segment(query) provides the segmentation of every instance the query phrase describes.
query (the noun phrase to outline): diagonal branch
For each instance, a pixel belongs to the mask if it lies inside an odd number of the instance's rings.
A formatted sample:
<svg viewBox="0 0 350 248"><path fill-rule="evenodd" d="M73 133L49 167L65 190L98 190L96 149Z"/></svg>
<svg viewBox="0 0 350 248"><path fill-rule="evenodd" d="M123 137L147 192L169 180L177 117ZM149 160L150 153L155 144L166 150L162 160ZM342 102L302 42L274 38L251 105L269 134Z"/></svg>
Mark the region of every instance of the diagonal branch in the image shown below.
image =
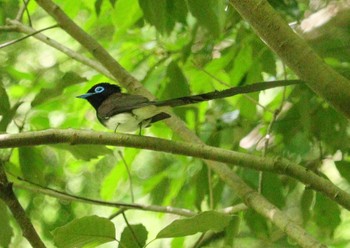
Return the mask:
<svg viewBox="0 0 350 248"><path fill-rule="evenodd" d="M247 20L257 33L278 56L315 92L322 97L329 103L339 111L343 113L350 120L350 82L326 64L307 44L303 39L293 32L286 22L272 7L267 0L230 0L230 2L243 18Z"/></svg>
<svg viewBox="0 0 350 248"><path fill-rule="evenodd" d="M8 182L4 169L3 163L4 162L0 161L0 199L4 201L12 213L13 217L14 217L21 228L24 236L29 242L33 247L44 248L46 247L40 238L34 227L29 219L26 214L24 209L20 204L16 196L13 191L13 187L12 183Z"/></svg>

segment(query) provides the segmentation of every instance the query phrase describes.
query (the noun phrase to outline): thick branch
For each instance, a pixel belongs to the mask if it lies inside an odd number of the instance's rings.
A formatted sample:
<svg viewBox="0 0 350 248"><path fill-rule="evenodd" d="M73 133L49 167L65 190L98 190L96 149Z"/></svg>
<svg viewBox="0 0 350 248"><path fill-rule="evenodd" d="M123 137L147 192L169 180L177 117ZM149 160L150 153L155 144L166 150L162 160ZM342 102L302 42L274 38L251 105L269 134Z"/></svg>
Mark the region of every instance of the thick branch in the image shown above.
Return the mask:
<svg viewBox="0 0 350 248"><path fill-rule="evenodd" d="M257 170L273 172L286 175L292 177L317 190L322 192L330 198L336 201L341 205L350 210L350 195L333 184L329 181L311 171L306 168L285 159L279 158L260 157L243 153L232 151L205 145L186 143L185 142L173 141L157 138L134 135L99 132L81 131L72 129L68 130L58 130L52 129L43 131L27 132L16 134L4 134L0 135L0 148L4 148L50 144L66 143L74 145L83 144L105 145L131 147L145 149L195 157L203 159L232 164ZM227 177L231 177L230 172Z"/></svg>
<svg viewBox="0 0 350 248"><path fill-rule="evenodd" d="M0 199L2 199L8 207L12 213L12 214L21 228L24 236L34 248L45 248L44 244L40 238L31 222L27 216L24 210L20 204L16 196L13 191L12 184L8 182L6 175L4 171L3 163L0 161Z"/></svg>
<svg viewBox="0 0 350 248"><path fill-rule="evenodd" d="M235 8L251 25L272 50L278 54L283 61L314 91L350 119L350 82L324 63L322 59L309 47L305 41L292 31L292 30L282 18L271 6L267 0L229 0Z"/></svg>
<svg viewBox="0 0 350 248"><path fill-rule="evenodd" d="M4 148L35 145L47 144L68 143L73 145L82 144L108 145L132 147L153 150L185 155L227 163L230 163L259 170L278 172L295 177L314 188L324 193L350 210L350 198L345 192L338 188L328 181L322 178L302 167L285 160L281 159L262 158L254 156L199 144L190 144L182 142L177 142L156 138L122 134L95 132L70 130L49 130L34 132L30 132L15 134L6 134L0 135L0 147ZM238 188L242 198L248 206L260 206L255 210L269 219L276 225L296 240L303 247L324 247L311 237L299 226L290 220L278 209L249 187L245 185L237 175L233 174L229 168L220 164L212 163L212 167L228 185L234 188Z"/></svg>

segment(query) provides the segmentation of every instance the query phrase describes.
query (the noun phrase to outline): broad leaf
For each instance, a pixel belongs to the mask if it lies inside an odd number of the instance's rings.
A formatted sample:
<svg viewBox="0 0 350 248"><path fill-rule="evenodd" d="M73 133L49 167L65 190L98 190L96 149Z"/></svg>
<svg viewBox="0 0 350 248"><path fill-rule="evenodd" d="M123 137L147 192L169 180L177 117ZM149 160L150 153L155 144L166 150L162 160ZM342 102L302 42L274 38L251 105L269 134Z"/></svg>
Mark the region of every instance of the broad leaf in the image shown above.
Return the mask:
<svg viewBox="0 0 350 248"><path fill-rule="evenodd" d="M54 241L57 247L61 248L80 247L95 247L104 243L115 241L115 228L113 223L108 219L96 216L88 216L80 219L75 220L62 227L55 229L53 233L54 237Z"/></svg>
<svg viewBox="0 0 350 248"><path fill-rule="evenodd" d="M146 243L148 233L145 227L141 224L136 224L138 225L132 225L125 227L121 235L121 236L118 247L123 248L125 248L144 247Z"/></svg>
<svg viewBox="0 0 350 248"><path fill-rule="evenodd" d="M19 155L19 159L20 165L24 178L30 181L38 183L42 185L44 185L45 181L44 177L45 167L46 166L48 165L48 161L42 156L43 152L43 148L29 147L20 147L19 149L18 147Z"/></svg>
<svg viewBox="0 0 350 248"><path fill-rule="evenodd" d="M196 233L201 232L213 231L218 232L223 230L229 223L232 218L228 215L214 211L206 211L208 212L203 212L193 217L182 219L176 220L169 225L163 229L158 233L157 238L163 238L178 237L196 234Z"/></svg>
<svg viewBox="0 0 350 248"><path fill-rule="evenodd" d="M335 161L336 168L337 168L342 177L346 179L349 183L350 181L350 162L346 161Z"/></svg>
<svg viewBox="0 0 350 248"><path fill-rule="evenodd" d="M314 220L318 226L326 236L331 237L332 237L336 228L340 223L341 219L340 218L340 209L338 205L333 201L323 195L317 192L316 197L316 203L314 209Z"/></svg>
<svg viewBox="0 0 350 248"><path fill-rule="evenodd" d="M221 33L223 29L223 25L225 16L225 1L208 0L204 2L200 0L188 0L188 3L190 11L197 19L200 25L204 26L209 32L209 33L215 37L218 37Z"/></svg>

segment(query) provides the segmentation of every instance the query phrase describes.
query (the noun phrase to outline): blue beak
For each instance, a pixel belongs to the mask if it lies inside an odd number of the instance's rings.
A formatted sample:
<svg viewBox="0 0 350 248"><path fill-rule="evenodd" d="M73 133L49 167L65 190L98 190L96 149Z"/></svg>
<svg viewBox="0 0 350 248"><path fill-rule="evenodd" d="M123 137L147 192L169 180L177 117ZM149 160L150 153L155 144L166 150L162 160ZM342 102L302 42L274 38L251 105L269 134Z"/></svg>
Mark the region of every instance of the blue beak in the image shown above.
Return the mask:
<svg viewBox="0 0 350 248"><path fill-rule="evenodd" d="M87 99L88 97L93 95L97 93L87 93L82 95L76 96L76 98L80 98Z"/></svg>

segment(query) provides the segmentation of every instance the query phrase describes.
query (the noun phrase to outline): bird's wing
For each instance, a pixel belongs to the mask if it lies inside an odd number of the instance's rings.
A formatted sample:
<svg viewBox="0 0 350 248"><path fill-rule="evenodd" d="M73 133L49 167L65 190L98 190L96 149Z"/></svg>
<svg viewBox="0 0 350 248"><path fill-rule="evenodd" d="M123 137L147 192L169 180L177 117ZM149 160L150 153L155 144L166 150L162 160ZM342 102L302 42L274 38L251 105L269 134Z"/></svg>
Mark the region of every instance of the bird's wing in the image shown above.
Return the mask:
<svg viewBox="0 0 350 248"><path fill-rule="evenodd" d="M145 97L140 95L133 95L122 93L115 93L107 98L100 106L98 109L98 115L100 118L104 118L112 116L120 113L129 112L135 109L151 105L154 103Z"/></svg>

